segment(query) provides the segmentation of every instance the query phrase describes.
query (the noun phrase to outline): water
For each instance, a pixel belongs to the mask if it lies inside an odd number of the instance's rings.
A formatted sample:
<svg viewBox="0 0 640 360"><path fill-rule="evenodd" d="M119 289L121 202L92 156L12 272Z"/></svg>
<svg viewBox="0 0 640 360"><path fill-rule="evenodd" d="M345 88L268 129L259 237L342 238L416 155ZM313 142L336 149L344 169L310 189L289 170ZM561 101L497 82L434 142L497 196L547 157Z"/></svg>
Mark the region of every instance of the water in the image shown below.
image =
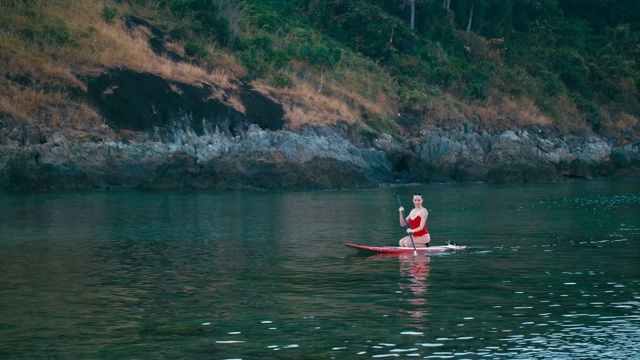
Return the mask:
<svg viewBox="0 0 640 360"><path fill-rule="evenodd" d="M421 187L429 213L429 228L435 245L449 240L470 246L465 252L419 256L360 256L342 242L393 246L404 233L397 222L396 191L409 207L413 188L325 192L97 192L30 194L0 193L0 358L313 359L421 358L436 359L640 359L640 182L581 182L566 184L524 185L432 185Z"/></svg>

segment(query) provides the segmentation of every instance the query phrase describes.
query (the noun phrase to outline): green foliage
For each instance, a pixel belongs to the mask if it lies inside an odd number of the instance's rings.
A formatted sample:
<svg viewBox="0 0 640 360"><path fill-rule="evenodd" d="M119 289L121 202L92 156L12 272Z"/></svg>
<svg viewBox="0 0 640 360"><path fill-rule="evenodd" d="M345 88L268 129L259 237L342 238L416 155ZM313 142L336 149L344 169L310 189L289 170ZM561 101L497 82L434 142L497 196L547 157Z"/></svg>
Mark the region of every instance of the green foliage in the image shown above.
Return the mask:
<svg viewBox="0 0 640 360"><path fill-rule="evenodd" d="M40 46L54 46L58 47L67 46L75 46L76 44L69 29L63 20L49 15L27 9L22 14L31 22L26 26L16 29L25 40L33 44Z"/></svg>
<svg viewBox="0 0 640 360"><path fill-rule="evenodd" d="M243 51L239 51L239 58L249 71L249 74L254 78L267 76L270 68L269 64L273 55L273 40L271 35L264 33L259 33L253 37L242 37L237 46ZM278 55L278 64L281 65L281 55Z"/></svg>
<svg viewBox="0 0 640 360"><path fill-rule="evenodd" d="M404 108L418 108L424 104L428 101L429 95L423 91L419 90L415 90L402 89L399 93L399 98Z"/></svg>
<svg viewBox="0 0 640 360"><path fill-rule="evenodd" d="M288 75L281 72L277 72L273 77L273 85L277 88L289 88L293 87L294 83L293 81Z"/></svg>
<svg viewBox="0 0 640 360"><path fill-rule="evenodd" d="M285 67L288 63L290 57L289 53L283 50L276 50L273 50L270 59L273 66L277 69L281 69Z"/></svg>
<svg viewBox="0 0 640 360"><path fill-rule="evenodd" d="M372 129L362 129L359 133L367 138L372 140L379 137L379 134L383 134L385 133L393 136L397 140L401 140L398 136L399 132L399 127L396 122L389 118L381 118L374 115L366 119L366 124Z"/></svg>
<svg viewBox="0 0 640 360"><path fill-rule="evenodd" d="M246 68L251 78L263 77L267 75L269 70L268 65L264 61L252 54L252 52L244 50L238 53L239 58Z"/></svg>
<svg viewBox="0 0 640 360"><path fill-rule="evenodd" d="M582 96L588 98L593 98L593 92L587 82L589 75L589 69L583 56L575 48L564 48L558 50L556 53L556 58L553 64L552 70L559 74L561 79L566 86L570 89L577 92Z"/></svg>
<svg viewBox="0 0 640 360"><path fill-rule="evenodd" d="M340 49L336 48L331 48L325 44L318 44L311 46L305 44L301 47L300 54L299 54L301 58L307 60L315 65L320 65L325 68L331 68L337 65L341 58L342 53Z"/></svg>
<svg viewBox="0 0 640 360"><path fill-rule="evenodd" d="M369 128L361 127L359 129L359 134L368 141L372 141L377 139L381 135L377 132Z"/></svg>
<svg viewBox="0 0 640 360"><path fill-rule="evenodd" d="M280 21L279 17L275 14L270 12L265 13L257 14L253 20L255 26L264 30L272 32L276 31L279 27Z"/></svg>
<svg viewBox="0 0 640 360"><path fill-rule="evenodd" d="M168 10L174 17L176 23L185 22L189 25L188 32L189 37L215 40L219 45L224 46L234 41L235 34L233 30L237 25L237 19L234 18L239 12L238 6L236 1L219 0L156 0L153 4L159 8ZM133 4L144 6L148 6L148 0L121 0Z"/></svg>
<svg viewBox="0 0 640 360"><path fill-rule="evenodd" d="M43 29L42 33L45 34L44 38L44 42L50 44L62 46L67 45L73 45L74 43L69 30L65 23L59 19L53 19L50 23L45 25Z"/></svg>
<svg viewBox="0 0 640 360"><path fill-rule="evenodd" d="M115 7L108 7L106 6L102 8L102 12L101 14L102 18L105 22L109 24L113 24L116 17L117 17L118 13L118 9Z"/></svg>
<svg viewBox="0 0 640 360"><path fill-rule="evenodd" d="M574 93L571 94L571 98L580 110L582 110L585 114L587 123L591 126L592 130L596 132L600 130L601 124L601 118L595 105L592 101Z"/></svg>
<svg viewBox="0 0 640 360"><path fill-rule="evenodd" d="M557 75L557 74L550 71L544 70L540 75L540 79L542 83L542 94L546 97L552 98L566 93L566 88L564 84L561 80Z"/></svg>
<svg viewBox="0 0 640 360"><path fill-rule="evenodd" d="M185 51L186 54L191 57L205 58L208 54L205 48L201 44L187 40L184 45Z"/></svg>
<svg viewBox="0 0 640 360"><path fill-rule="evenodd" d="M534 78L529 74L525 68L518 66L514 66L507 69L503 75L505 90L516 97L531 97L537 90L537 84Z"/></svg>

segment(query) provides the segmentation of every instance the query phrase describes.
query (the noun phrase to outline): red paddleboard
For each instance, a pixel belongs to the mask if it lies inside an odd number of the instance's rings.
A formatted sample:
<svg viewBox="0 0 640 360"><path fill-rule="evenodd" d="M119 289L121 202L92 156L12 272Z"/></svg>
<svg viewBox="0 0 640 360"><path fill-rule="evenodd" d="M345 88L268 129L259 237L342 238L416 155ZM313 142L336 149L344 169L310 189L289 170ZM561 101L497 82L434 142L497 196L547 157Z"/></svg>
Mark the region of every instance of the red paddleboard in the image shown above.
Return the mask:
<svg viewBox="0 0 640 360"><path fill-rule="evenodd" d="M356 249L361 252L372 253L402 254L403 253L414 253L414 247L384 246L380 247L360 245L348 243L344 243L345 246L350 247ZM463 250L467 247L463 245L445 245L443 246L417 247L416 250L419 253L432 253L450 251Z"/></svg>

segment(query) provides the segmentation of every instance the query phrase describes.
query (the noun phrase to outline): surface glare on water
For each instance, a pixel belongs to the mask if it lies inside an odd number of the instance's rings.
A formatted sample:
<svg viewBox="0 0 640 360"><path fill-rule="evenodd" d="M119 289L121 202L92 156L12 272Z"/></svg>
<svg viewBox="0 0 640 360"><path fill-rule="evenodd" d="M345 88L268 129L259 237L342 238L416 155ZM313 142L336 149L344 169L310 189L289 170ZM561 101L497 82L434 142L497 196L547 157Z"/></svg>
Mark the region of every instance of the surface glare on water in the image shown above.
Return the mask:
<svg viewBox="0 0 640 360"><path fill-rule="evenodd" d="M553 359L638 358L640 353L640 221L640 182L586 182L582 183L535 185L429 185L413 188L325 192L199 192L169 193L121 192L26 194L0 193L0 358L34 358L347 359L399 357L441 359ZM470 246L466 251L426 256L360 256L342 242L393 246L404 233L398 222L396 190L409 208L412 192L422 190L429 213L429 229L435 246L449 240Z"/></svg>

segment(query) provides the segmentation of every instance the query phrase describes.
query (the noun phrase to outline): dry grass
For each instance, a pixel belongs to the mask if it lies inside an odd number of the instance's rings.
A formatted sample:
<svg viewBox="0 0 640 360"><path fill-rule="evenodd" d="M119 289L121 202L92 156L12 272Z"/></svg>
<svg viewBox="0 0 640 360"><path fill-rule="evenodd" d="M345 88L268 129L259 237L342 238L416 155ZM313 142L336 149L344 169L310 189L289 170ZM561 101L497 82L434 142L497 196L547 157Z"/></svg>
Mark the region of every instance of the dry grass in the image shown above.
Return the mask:
<svg viewBox="0 0 640 360"><path fill-rule="evenodd" d="M19 39L10 37L0 37L0 45L2 60L5 76L11 77L21 77L31 79L34 85L50 88L55 87L63 87L74 86L85 90L85 85L72 74L68 65L56 64L48 59L33 53L30 49L24 47L24 45Z"/></svg>
<svg viewBox="0 0 640 360"><path fill-rule="evenodd" d="M489 101L485 104L477 104L473 106L472 111L477 123L481 129L489 129L493 128L503 130L518 127L535 125L544 127L553 126L554 123L531 99L507 99L499 101Z"/></svg>
<svg viewBox="0 0 640 360"><path fill-rule="evenodd" d="M97 34L93 43L85 45L92 47L93 51L82 54L75 54L74 59L82 58L84 63L110 68L115 67L126 67L137 71L155 74L164 78L197 86L203 83L214 84L219 87L228 88L234 87L229 79L237 77L242 71L239 65L233 66L227 66L237 62L228 56L221 55L216 58L221 59L222 65L209 72L198 65L185 62L174 62L168 58L156 55L148 45L150 30L143 26L139 26L133 31L128 31L120 20L111 26L100 19L94 24ZM184 54L184 49L181 44L172 43L167 47L179 54ZM220 51L210 44L209 48L210 52Z"/></svg>
<svg viewBox="0 0 640 360"><path fill-rule="evenodd" d="M246 110L244 105L238 93L236 92L219 91L214 94L211 97L223 102L232 107L239 112L245 114Z"/></svg>
<svg viewBox="0 0 640 360"><path fill-rule="evenodd" d="M575 104L565 97L558 97L554 110L558 114L558 119L552 124L563 133L586 134L591 132L591 127L587 122L584 113L579 110Z"/></svg>
<svg viewBox="0 0 640 360"><path fill-rule="evenodd" d="M429 115L438 125L442 125L446 128L451 128L459 126L460 123L472 118L474 113L473 107L461 101L452 95L447 93L443 93L438 97L432 99L428 105L428 111Z"/></svg>
<svg viewBox="0 0 640 360"><path fill-rule="evenodd" d="M176 43L167 43L166 46L167 50L171 51L181 56L185 56L185 52L184 47L182 44Z"/></svg>
<svg viewBox="0 0 640 360"><path fill-rule="evenodd" d="M618 119L615 123L618 129L637 129L640 125L640 119L636 116L624 112L620 114L619 113Z"/></svg>
<svg viewBox="0 0 640 360"><path fill-rule="evenodd" d="M504 102L502 113L505 118L510 118L524 125L533 125L548 126L552 124L552 120L546 116L534 102L531 99L526 98L515 100L509 99Z"/></svg>
<svg viewBox="0 0 640 360"><path fill-rule="evenodd" d="M348 123L356 123L361 118L360 113L335 97L330 97L318 92L313 86L304 83L301 83L289 89L279 90L275 90L283 103L283 107L285 111L285 116L289 122L289 127L294 130L304 124L317 125L331 125L335 124L339 121L344 121Z"/></svg>
<svg viewBox="0 0 640 360"><path fill-rule="evenodd" d="M103 7L109 5L109 1L87 1L74 0L66 2L60 1L37 1L37 8L46 9L48 15L62 20L73 36L76 46L45 47L40 55L42 61L50 64L50 69L43 69L45 74L71 79L75 78L63 64L74 64L75 68L89 70L101 67L109 68L126 67L137 71L153 73L168 79L196 85L202 81L224 87L230 86L229 78L235 75L227 71L218 70L213 72L208 72L200 66L182 62L173 62L166 58L158 56L151 50L148 44L149 30L141 26L130 32L121 21L116 20L114 24L107 24L100 16ZM171 44L170 48L179 53L184 53L181 44ZM83 16L68 16L69 12L82 13ZM219 56L227 65L231 62L227 57ZM60 60L51 61L52 57ZM33 58L28 63L33 64Z"/></svg>
<svg viewBox="0 0 640 360"><path fill-rule="evenodd" d="M246 77L246 70L244 67L234 55L226 51L222 51L211 45L208 48L208 50L211 55L211 62L210 67L212 67L214 73L221 73L222 75L234 78L242 77Z"/></svg>
<svg viewBox="0 0 640 360"><path fill-rule="evenodd" d="M73 61L68 60L80 51L69 45L52 45L47 38L42 36L50 24L58 25L58 31L68 29L71 34L75 31L62 18L76 19L79 17L69 17L68 12L62 11L70 6L75 6L85 2L75 1L57 1L32 1L28 10L35 14L36 21L28 22L29 18L21 14L27 9L22 2L15 2L4 6L13 6L9 11L5 11L0 17L0 22L5 21L14 25L10 31L0 32L0 48L6 77L0 80L0 112L9 117L27 124L55 127L61 126L75 128L99 123L100 119L95 110L86 104L69 99L68 92L72 87L84 91L87 87L72 73ZM23 40L20 33L31 33L32 42Z"/></svg>
<svg viewBox="0 0 640 360"><path fill-rule="evenodd" d="M205 82L221 90L212 95L222 100L229 97L222 96L224 89L236 89L231 80L244 71L231 56L219 50L214 59L222 65L209 72L199 66L184 62L175 62L155 54L148 45L149 30L141 26L130 32L121 21L116 20L114 24L107 24L101 17L102 7L114 5L110 1L56 0L34 0L29 10L41 15L47 21L64 26L73 42L68 45L51 44L44 42L37 46L23 40L20 34L21 28L44 32L47 24L29 23L27 16L21 16L19 9L25 9L22 2L0 5L0 11L7 6L14 6L0 15L0 24L13 24L12 31L0 31L0 46L3 66L8 77L26 79L33 84L26 84L24 79L19 84L4 80L0 92L0 113L28 123L53 126L70 126L76 128L101 122L99 115L87 105L67 98L66 89L73 86L86 92L86 86L75 75L99 75L106 68L128 68L136 71L153 73L169 80L200 86ZM244 110L237 98L231 97L229 103L240 111ZM170 44L170 49L180 54L185 53L181 44ZM82 16L69 16L70 12ZM208 50L216 51L212 44Z"/></svg>
<svg viewBox="0 0 640 360"><path fill-rule="evenodd" d="M0 81L0 86L3 90L0 90L0 112L13 118L29 123L44 103L46 98L42 92L29 88L22 88L5 81Z"/></svg>
<svg viewBox="0 0 640 360"><path fill-rule="evenodd" d="M603 125L610 129L617 131L622 130L633 129L637 129L640 125L640 120L637 116L624 112L614 112L609 109L602 109L600 113L602 120Z"/></svg>
<svg viewBox="0 0 640 360"><path fill-rule="evenodd" d="M72 128L78 130L87 130L98 127L103 124L103 121L94 108L87 103L82 101L70 101L66 99L65 100L64 106L59 106L54 109L50 109L51 117L49 124L52 127L57 127Z"/></svg>
<svg viewBox="0 0 640 360"><path fill-rule="evenodd" d="M282 103L290 129L296 129L305 124L316 125L334 125L340 121L352 124L363 123L363 111L375 118L386 118L396 109L394 101L383 87L388 78L366 80L362 67L366 61L359 60L360 68L350 66L344 63L334 69L327 71L319 70L305 62L293 60L289 62L289 70L285 75L296 80L291 88L275 88L263 82L254 82L254 87L266 95ZM303 78L299 77L302 73L307 75ZM368 62L367 67L374 63ZM346 58L351 59L347 54Z"/></svg>
<svg viewBox="0 0 640 360"><path fill-rule="evenodd" d="M618 138L619 145L624 145L637 139L633 135L640 132L640 120L637 116L624 112L612 111L609 109L601 109L600 113L601 117L601 124L603 132L609 135L612 135Z"/></svg>
<svg viewBox="0 0 640 360"><path fill-rule="evenodd" d="M0 95L0 113L30 125L45 125L51 127L65 127L78 129L95 126L102 124L102 120L94 108L84 102L70 100L66 93L57 91L47 91L31 87L20 87L5 81L0 81L1 90Z"/></svg>

